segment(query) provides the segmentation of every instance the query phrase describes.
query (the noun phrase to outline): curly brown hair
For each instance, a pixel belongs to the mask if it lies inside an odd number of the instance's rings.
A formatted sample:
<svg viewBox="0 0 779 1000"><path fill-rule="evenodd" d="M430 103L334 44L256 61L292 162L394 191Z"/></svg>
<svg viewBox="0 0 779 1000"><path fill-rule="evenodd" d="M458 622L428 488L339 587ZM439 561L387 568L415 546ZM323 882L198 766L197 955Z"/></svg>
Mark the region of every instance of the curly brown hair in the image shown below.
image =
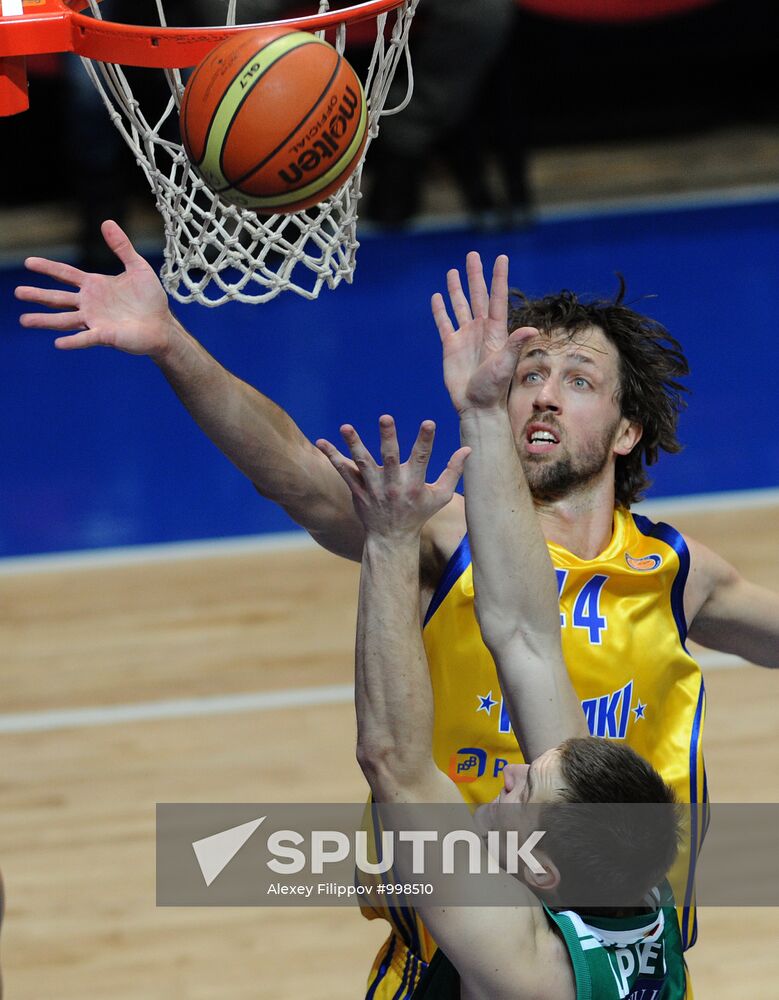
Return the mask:
<svg viewBox="0 0 779 1000"><path fill-rule="evenodd" d="M676 435L679 414L686 404L681 394L688 391L677 379L689 374L689 366L678 341L658 322L623 304L626 287L621 274L619 291L613 300L598 299L582 300L574 292L567 290L537 299L530 299L522 291L513 291L509 319L509 331L524 326L535 327L545 333L564 331L572 337L591 327L598 327L615 346L619 356L619 381L618 400L622 416L642 426L642 437L630 454L616 458L615 497L618 505L628 508L640 499L651 482L645 469L657 461L660 450L676 454L682 447Z"/></svg>

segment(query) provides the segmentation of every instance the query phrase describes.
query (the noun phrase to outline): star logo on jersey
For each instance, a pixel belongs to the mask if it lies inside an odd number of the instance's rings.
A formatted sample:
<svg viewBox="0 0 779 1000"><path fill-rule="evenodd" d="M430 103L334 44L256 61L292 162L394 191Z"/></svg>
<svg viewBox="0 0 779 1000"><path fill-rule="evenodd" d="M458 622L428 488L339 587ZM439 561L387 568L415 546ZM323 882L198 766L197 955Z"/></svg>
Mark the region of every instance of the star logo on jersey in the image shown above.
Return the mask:
<svg viewBox="0 0 779 1000"><path fill-rule="evenodd" d="M645 718L645 712L647 705L642 703L639 699L635 707L630 710L634 713L636 720Z"/></svg>
<svg viewBox="0 0 779 1000"><path fill-rule="evenodd" d="M498 702L492 698L492 690L490 690L486 696L476 696L480 706L476 709L477 713L482 711L486 712L488 716L491 716L491 710Z"/></svg>
<svg viewBox="0 0 779 1000"><path fill-rule="evenodd" d="M632 556L626 552L625 557L627 565L632 569L641 572L649 572L658 568L662 565L663 560L661 555L657 554L652 554L639 557Z"/></svg>

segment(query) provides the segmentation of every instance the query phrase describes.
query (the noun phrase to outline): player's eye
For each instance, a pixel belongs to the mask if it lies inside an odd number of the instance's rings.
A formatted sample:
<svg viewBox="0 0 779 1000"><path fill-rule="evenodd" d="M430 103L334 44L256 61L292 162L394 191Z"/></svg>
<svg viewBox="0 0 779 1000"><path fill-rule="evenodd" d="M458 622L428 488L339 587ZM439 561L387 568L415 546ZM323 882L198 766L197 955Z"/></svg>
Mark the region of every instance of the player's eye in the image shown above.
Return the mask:
<svg viewBox="0 0 779 1000"><path fill-rule="evenodd" d="M526 373L523 377L523 382L530 384L536 384L541 381L541 375L537 372L532 371Z"/></svg>
<svg viewBox="0 0 779 1000"><path fill-rule="evenodd" d="M583 377L579 376L573 379L573 385L578 389L585 389L591 387L591 383Z"/></svg>

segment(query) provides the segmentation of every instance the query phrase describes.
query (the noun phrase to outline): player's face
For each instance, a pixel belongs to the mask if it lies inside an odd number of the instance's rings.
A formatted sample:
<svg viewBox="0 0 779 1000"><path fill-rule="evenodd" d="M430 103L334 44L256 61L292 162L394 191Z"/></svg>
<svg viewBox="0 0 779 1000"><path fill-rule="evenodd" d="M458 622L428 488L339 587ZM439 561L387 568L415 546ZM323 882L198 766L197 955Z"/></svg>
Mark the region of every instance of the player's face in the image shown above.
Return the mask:
<svg viewBox="0 0 779 1000"><path fill-rule="evenodd" d="M552 748L534 760L532 764L507 765L502 772L504 786L493 801L476 809L480 828L485 829L503 829L515 822L517 813L512 810L501 810L500 806L537 804L561 801L565 787L558 748Z"/></svg>
<svg viewBox="0 0 779 1000"><path fill-rule="evenodd" d="M618 454L628 454L640 437L640 429L621 416L618 400L619 380L619 359L617 350L600 329L593 327L572 336L564 332L538 335L526 344L520 357L508 402L509 412L520 458L533 494L538 500L557 500L603 477L614 478L613 465Z"/></svg>
<svg viewBox="0 0 779 1000"><path fill-rule="evenodd" d="M495 801L498 804L540 804L561 801L565 788L559 749L552 748L534 760L531 765L507 765L503 771L504 786Z"/></svg>
<svg viewBox="0 0 779 1000"><path fill-rule="evenodd" d="M483 837L490 831L516 831L522 839L531 835L539 814L531 810L513 809L509 806L531 806L562 801L566 787L563 776L559 750L553 747L534 760L531 765L507 765L502 772L504 787L493 801L478 808L474 818ZM505 843L501 837L499 862L505 869L506 861L504 854Z"/></svg>

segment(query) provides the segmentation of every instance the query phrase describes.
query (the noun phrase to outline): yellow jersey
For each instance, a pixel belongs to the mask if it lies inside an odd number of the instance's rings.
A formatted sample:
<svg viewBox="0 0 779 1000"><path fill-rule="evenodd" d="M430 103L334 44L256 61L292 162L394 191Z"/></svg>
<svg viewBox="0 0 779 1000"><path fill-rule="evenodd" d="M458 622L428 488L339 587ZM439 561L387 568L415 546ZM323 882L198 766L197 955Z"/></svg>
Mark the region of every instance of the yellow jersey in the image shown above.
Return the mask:
<svg viewBox="0 0 779 1000"><path fill-rule="evenodd" d="M554 543L548 545L557 576L564 656L592 735L625 741L652 764L675 790L679 802L707 803L707 792L701 742L705 709L705 692L700 668L687 650L683 600L690 555L682 535L673 528L620 508L615 511L612 537L606 549L593 560L581 559ZM495 665L482 641L475 613L470 551L467 535L449 561L427 612L424 631L435 705L433 748L437 766L456 782L466 802L490 802L500 791L504 766L523 762L500 691ZM394 931L375 963L369 980L368 997L410 996L415 982L436 946L411 908L392 907L379 914L389 919ZM686 854L669 876L679 907L679 920L685 949L695 942L696 926L693 893L693 866ZM706 829L693 811L691 837L694 858Z"/></svg>

